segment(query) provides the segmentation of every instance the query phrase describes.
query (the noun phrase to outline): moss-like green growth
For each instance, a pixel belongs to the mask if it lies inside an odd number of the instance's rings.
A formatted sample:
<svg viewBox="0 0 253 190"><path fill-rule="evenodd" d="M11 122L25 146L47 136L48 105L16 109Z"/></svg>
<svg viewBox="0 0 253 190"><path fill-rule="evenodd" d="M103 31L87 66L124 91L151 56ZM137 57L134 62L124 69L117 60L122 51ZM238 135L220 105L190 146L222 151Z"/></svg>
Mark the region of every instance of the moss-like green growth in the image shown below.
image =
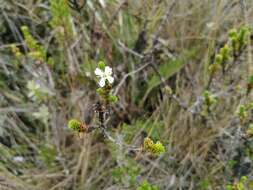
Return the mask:
<svg viewBox="0 0 253 190"><path fill-rule="evenodd" d="M81 122L79 122L79 121L75 119L70 119L72 120L69 120L68 124L68 128L73 129L71 130L78 131L78 133L81 129Z"/></svg>
<svg viewBox="0 0 253 190"><path fill-rule="evenodd" d="M159 141L158 140L155 144L154 149L154 154L160 154L165 152L165 148L161 142Z"/></svg>
<svg viewBox="0 0 253 190"><path fill-rule="evenodd" d="M159 141L158 140L155 144L150 138L146 137L144 140L144 144L143 142L144 148L145 150L152 153L153 154L158 155L165 152L165 148L161 142Z"/></svg>

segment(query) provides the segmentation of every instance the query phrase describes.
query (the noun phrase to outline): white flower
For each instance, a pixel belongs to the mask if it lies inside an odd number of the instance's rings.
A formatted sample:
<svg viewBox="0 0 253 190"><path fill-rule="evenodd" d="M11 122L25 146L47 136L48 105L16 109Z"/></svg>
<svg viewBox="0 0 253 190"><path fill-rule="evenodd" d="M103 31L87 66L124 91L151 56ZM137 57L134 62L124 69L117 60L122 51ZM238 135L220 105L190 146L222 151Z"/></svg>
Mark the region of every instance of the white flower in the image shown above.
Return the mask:
<svg viewBox="0 0 253 190"><path fill-rule="evenodd" d="M40 119L46 124L47 124L47 122L50 116L50 114L47 106L43 104L39 109L38 112L35 112L31 114L35 117L35 118Z"/></svg>
<svg viewBox="0 0 253 190"><path fill-rule="evenodd" d="M14 158L13 156L13 161L16 162L24 162L24 157L20 156L15 156Z"/></svg>
<svg viewBox="0 0 253 190"><path fill-rule="evenodd" d="M45 95L46 96L53 96L54 94L54 92L50 91L50 89L48 88L42 83L38 80L34 81L36 80L30 80L29 82L28 80L27 87L29 91L28 92L28 97L35 101L36 100L40 99L41 97Z"/></svg>
<svg viewBox="0 0 253 190"><path fill-rule="evenodd" d="M38 91L41 87L39 83L32 80L30 81L28 81L27 86L27 87L29 90L28 97L30 97L30 98L34 96L35 96L37 90Z"/></svg>
<svg viewBox="0 0 253 190"><path fill-rule="evenodd" d="M95 70L95 74L99 77L100 77L99 85L100 87L104 87L106 82L106 79L111 85L114 81L114 78L112 76L112 68L111 68L108 66L106 66L104 71L100 70L102 69L96 68Z"/></svg>

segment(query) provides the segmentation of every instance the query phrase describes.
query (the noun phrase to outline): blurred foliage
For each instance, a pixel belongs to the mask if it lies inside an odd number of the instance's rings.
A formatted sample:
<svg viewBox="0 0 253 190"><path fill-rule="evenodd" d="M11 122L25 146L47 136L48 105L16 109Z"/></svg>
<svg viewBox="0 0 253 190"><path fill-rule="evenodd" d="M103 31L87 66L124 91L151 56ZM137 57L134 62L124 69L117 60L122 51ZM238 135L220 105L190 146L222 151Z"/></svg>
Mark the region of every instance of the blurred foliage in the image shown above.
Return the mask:
<svg viewBox="0 0 253 190"><path fill-rule="evenodd" d="M159 189L155 186L151 186L147 181L143 181L139 187L138 186L137 190L157 190Z"/></svg>

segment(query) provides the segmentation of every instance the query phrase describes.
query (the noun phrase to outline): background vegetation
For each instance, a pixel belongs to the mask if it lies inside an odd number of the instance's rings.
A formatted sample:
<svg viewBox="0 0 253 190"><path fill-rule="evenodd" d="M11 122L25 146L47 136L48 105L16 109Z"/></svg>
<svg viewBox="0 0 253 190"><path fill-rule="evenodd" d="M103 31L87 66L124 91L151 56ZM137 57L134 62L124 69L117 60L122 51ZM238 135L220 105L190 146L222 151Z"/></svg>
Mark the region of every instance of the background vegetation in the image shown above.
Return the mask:
<svg viewBox="0 0 253 190"><path fill-rule="evenodd" d="M213 190L232 189L236 190L253 189L252 155L253 137L253 98L252 94L253 82L253 71L251 33L253 14L253 1L249 0L86 0L0 0L0 163L0 189L50 190L75 189L100 190L123 190L127 189L148 190ZM77 134L67 128L68 119L76 118L89 125L97 122L93 108L98 99L96 92L97 83L94 71L101 59L113 68L114 76L113 94L118 97L118 102L113 105L106 130L115 141L111 141L100 132L96 130L80 139ZM164 144L166 152L160 155L153 155L142 150L135 150L131 147L142 147L143 139L147 136ZM224 44L228 44L228 53Z"/></svg>

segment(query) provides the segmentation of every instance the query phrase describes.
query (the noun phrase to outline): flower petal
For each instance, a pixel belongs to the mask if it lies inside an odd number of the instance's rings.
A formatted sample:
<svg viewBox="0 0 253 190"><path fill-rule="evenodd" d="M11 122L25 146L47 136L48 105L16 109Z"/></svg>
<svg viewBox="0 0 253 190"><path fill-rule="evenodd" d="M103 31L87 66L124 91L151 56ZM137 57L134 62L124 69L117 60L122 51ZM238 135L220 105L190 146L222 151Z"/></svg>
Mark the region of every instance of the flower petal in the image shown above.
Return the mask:
<svg viewBox="0 0 253 190"><path fill-rule="evenodd" d="M94 73L98 76L102 77L101 76L103 75L103 71L101 69L97 68L96 68Z"/></svg>
<svg viewBox="0 0 253 190"><path fill-rule="evenodd" d="M99 86L101 87L104 87L105 85L105 78L101 78L99 82Z"/></svg>
<svg viewBox="0 0 253 190"><path fill-rule="evenodd" d="M112 75L112 68L111 68L108 66L106 66L105 69L105 74L108 75Z"/></svg>
<svg viewBox="0 0 253 190"><path fill-rule="evenodd" d="M111 85L114 81L114 78L110 76L106 76L108 77L106 78Z"/></svg>

